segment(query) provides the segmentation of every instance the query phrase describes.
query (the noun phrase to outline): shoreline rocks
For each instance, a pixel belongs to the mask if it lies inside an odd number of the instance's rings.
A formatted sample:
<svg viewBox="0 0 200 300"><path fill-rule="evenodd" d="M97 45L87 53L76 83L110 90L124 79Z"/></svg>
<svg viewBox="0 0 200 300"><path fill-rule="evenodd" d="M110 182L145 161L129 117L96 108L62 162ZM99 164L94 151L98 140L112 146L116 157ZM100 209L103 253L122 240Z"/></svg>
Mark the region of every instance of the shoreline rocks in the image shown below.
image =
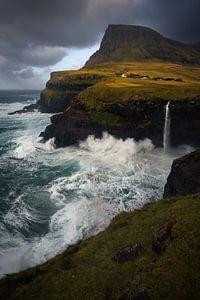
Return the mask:
<svg viewBox="0 0 200 300"><path fill-rule="evenodd" d="M19 114L32 112L37 111L40 109L40 100L39 100L34 104L32 104L24 107L23 109L19 110L9 113L7 114L10 115Z"/></svg>
<svg viewBox="0 0 200 300"><path fill-rule="evenodd" d="M190 194L192 194L200 192L200 150L197 150L187 155L175 160L174 161L172 165L171 171L168 177L164 192L164 198L178 196L182 196Z"/></svg>

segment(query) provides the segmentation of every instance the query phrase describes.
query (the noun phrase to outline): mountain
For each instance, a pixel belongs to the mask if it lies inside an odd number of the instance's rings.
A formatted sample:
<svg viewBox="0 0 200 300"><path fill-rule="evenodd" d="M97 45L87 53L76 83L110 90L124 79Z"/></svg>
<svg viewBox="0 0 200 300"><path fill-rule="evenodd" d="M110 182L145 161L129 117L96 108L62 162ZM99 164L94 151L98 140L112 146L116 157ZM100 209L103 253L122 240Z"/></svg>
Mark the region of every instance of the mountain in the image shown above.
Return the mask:
<svg viewBox="0 0 200 300"><path fill-rule="evenodd" d="M188 45L170 40L165 38L153 30L139 26L121 25L109 25L101 44L100 50L90 58L85 67L79 70L53 72L45 88L41 93L40 100L35 104L18 111L19 114L37 109L44 113L61 113L51 117L51 123L41 134L44 142L53 137L56 147L63 147L77 143L81 140L85 140L90 134L100 138L104 131L123 139L130 137L139 140L147 137L151 139L155 145L161 147L163 143L163 130L165 119L165 106L170 100L171 126L171 145L188 144L198 147L200 146L200 124L199 119L200 111L200 59L199 44ZM186 62L177 64L178 61Z"/></svg>
<svg viewBox="0 0 200 300"><path fill-rule="evenodd" d="M109 25L106 31L100 46L100 49L90 57L85 66L85 67L89 67L110 62L131 62L135 61L158 60L189 64L200 64L200 49L199 44L186 44L166 38L159 33L151 29L142 26L128 25Z"/></svg>

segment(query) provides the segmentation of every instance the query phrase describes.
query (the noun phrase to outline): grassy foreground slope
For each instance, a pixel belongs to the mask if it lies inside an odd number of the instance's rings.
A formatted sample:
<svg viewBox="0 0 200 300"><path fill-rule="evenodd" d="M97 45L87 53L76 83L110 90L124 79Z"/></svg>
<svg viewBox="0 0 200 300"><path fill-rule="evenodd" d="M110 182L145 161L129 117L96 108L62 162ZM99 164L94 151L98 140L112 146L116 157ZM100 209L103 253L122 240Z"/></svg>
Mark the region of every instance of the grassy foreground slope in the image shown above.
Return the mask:
<svg viewBox="0 0 200 300"><path fill-rule="evenodd" d="M196 300L200 298L200 231L200 193L186 197L172 198L147 205L142 209L134 212L123 213L115 218L107 229L96 236L70 247L62 254L42 265L9 277L0 282L0 299L69 299L85 299L90 300L101 299L178 299L185 300L191 299ZM165 224L173 220L177 222L173 226L170 237L165 241L165 248L159 254L152 250L152 239L153 233ZM128 246L134 245L137 243L142 245L139 255L132 260L122 264L117 263L111 258L120 250Z"/></svg>

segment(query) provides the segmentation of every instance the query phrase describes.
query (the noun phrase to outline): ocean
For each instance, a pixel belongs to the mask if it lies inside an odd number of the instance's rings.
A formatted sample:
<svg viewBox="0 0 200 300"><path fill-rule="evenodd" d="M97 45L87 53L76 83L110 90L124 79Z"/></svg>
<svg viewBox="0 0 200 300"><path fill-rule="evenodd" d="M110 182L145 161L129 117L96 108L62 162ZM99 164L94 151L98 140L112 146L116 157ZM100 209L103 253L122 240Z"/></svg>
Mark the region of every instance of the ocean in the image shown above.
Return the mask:
<svg viewBox="0 0 200 300"><path fill-rule="evenodd" d="M123 141L104 132L102 139L95 139L92 135L84 141L80 142L79 147L68 147L60 149L55 149L53 139L45 143L40 142L39 134L50 122L51 114L42 114L38 112L9 116L7 113L20 109L24 106L35 102L39 97L39 91L0 91L0 227L0 277L10 273L16 272L44 262L61 252L69 245L100 232L108 226L113 217L123 211L128 211L140 208L147 203L159 200L162 196L166 180L170 170L173 159L192 150L190 146L183 146L167 153L161 148L155 148L149 139L137 142L130 138Z"/></svg>

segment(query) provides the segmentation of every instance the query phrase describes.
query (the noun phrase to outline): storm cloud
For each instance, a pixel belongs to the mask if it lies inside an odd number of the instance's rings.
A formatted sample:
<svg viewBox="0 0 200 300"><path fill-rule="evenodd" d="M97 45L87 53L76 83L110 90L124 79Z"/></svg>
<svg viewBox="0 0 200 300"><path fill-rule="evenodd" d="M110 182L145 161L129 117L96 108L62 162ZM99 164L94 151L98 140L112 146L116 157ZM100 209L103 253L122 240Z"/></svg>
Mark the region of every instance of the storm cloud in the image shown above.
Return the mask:
<svg viewBox="0 0 200 300"><path fill-rule="evenodd" d="M34 68L40 68L46 72L47 68L54 65L63 59L67 54L67 49L72 47L83 48L91 46L99 42L108 24L136 24L150 27L171 38L190 43L200 42L200 24L199 20L200 10L200 0L124 0L63 0L0 0L0 88L3 88L5 83L8 82L15 87L21 79L26 80L34 79L41 80Z"/></svg>

